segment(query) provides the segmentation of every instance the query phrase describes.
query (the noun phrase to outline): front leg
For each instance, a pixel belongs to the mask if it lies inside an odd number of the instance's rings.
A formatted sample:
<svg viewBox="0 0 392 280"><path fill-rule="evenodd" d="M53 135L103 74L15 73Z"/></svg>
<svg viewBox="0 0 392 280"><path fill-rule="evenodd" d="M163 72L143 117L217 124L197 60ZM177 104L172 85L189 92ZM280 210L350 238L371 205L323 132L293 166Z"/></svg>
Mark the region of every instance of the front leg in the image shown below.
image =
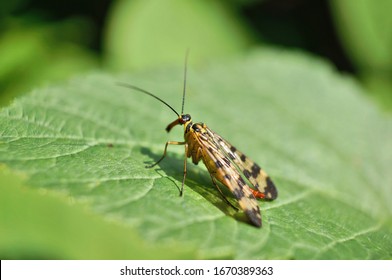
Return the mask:
<svg viewBox="0 0 392 280"><path fill-rule="evenodd" d="M186 145L186 149L187 151L187 147L186 142L173 141L169 141L167 142L166 142L163 154L162 156L158 161L151 165L147 165L146 168L151 168L155 166L161 162L164 158L166 155L166 153L168 145ZM186 160L186 156L185 154L185 158Z"/></svg>

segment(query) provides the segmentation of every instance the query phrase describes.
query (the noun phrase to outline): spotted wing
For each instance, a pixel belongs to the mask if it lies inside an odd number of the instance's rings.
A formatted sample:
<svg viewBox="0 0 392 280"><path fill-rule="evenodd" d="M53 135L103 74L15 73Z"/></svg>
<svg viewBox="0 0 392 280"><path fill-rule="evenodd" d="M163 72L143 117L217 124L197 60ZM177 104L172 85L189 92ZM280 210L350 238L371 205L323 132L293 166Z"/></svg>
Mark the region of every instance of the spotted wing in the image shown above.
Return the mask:
<svg viewBox="0 0 392 280"><path fill-rule="evenodd" d="M217 134L208 128L206 128L208 133L211 137L215 143L223 152L237 167L244 176L253 186L256 191L254 193L256 197L260 198L264 198L269 200L273 200L277 198L277 190L274 184L266 172L256 163L242 153L238 150L232 145Z"/></svg>
<svg viewBox="0 0 392 280"><path fill-rule="evenodd" d="M238 201L241 208L245 213L251 222L257 227L261 227L261 216L259 207L257 201L250 188L240 174L238 170L221 150L210 138L208 141L204 142L206 146L202 151L203 160L207 168L211 175L227 187Z"/></svg>

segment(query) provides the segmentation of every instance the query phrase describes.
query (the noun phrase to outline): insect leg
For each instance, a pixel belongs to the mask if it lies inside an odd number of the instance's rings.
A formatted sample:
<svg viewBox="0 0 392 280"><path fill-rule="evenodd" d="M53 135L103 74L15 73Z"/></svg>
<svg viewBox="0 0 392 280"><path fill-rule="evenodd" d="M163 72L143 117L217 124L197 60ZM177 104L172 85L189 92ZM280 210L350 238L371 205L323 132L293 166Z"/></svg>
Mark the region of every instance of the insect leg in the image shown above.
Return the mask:
<svg viewBox="0 0 392 280"><path fill-rule="evenodd" d="M213 183L218 190L224 200L233 208L237 211L240 210L230 202L223 193L222 191L216 182L214 178L210 172L210 175Z"/></svg>
<svg viewBox="0 0 392 280"><path fill-rule="evenodd" d="M147 165L146 168L151 168L155 166L161 162L164 158L166 155L166 153L168 145L184 145L187 143L185 142L171 141L167 141L169 142L166 142L163 154L162 156L158 161L151 165Z"/></svg>
<svg viewBox="0 0 392 280"><path fill-rule="evenodd" d="M185 147L185 151L184 166L183 179L181 188L180 192L180 196L184 195L183 194L184 185L186 177L187 169L187 159L188 149L188 145L185 141L184 143Z"/></svg>

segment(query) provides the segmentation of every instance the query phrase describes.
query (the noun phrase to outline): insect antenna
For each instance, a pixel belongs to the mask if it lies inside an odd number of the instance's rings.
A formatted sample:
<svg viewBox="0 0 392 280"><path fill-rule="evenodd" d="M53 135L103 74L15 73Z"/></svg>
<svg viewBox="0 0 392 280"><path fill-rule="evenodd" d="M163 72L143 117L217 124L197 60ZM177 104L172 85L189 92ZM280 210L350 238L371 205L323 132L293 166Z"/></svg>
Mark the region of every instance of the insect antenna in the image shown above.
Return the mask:
<svg viewBox="0 0 392 280"><path fill-rule="evenodd" d="M168 107L179 117L180 116L175 109L166 102L157 96L153 94L152 93L140 88L126 83L118 82L117 84L124 87L136 90L137 91L141 92L150 96L156 99L167 106Z"/></svg>
<svg viewBox="0 0 392 280"><path fill-rule="evenodd" d="M183 114L184 110L185 99L186 89L187 70L187 65L188 59L189 49L187 49L185 57L184 72L184 77L183 92L182 105L181 114Z"/></svg>

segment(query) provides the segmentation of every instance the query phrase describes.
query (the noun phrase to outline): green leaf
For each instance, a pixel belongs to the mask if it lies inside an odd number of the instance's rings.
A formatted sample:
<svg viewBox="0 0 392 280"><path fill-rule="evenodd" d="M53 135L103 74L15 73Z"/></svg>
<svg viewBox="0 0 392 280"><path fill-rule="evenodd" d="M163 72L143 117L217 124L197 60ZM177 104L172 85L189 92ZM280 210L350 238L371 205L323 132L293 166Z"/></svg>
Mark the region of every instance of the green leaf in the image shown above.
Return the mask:
<svg viewBox="0 0 392 280"><path fill-rule="evenodd" d="M119 81L139 86L158 95L178 110L181 104L182 80L182 67L115 76L101 73L92 74L55 87L40 89L17 101L0 112L0 161L10 168L25 172L29 177L29 185L52 192L58 192L87 205L99 215L135 229L146 243L163 245L174 244L180 248L193 248L198 258L277 259L390 259L392 255L392 177L389 169L392 156L392 123L390 118L382 115L370 101L364 98L362 90L355 81L334 71L329 64L302 54L262 49L230 61L217 63L198 69L189 69L185 111L191 114L194 121L202 121L258 163L272 176L279 190L279 197L273 202L260 201L263 219L263 228L256 228L248 224L241 213L236 213L222 199L211 183L210 177L202 163L196 166L189 162L184 196L180 198L178 189L181 185L184 151L182 146L170 146L167 156L157 168L146 169L144 164L155 162L161 155L166 140L182 140L182 129L176 128L167 136L164 127L176 117L173 112L153 98L116 85Z"/></svg>
<svg viewBox="0 0 392 280"><path fill-rule="evenodd" d="M98 215L92 213L83 207L65 199L59 195L44 195L25 187L19 176L11 173L3 168L0 172L0 258L5 259L156 259L157 257L174 259L183 258L190 258L194 256L182 248L176 248L165 246L152 246L141 239L137 233L114 220L110 222L105 221Z"/></svg>

